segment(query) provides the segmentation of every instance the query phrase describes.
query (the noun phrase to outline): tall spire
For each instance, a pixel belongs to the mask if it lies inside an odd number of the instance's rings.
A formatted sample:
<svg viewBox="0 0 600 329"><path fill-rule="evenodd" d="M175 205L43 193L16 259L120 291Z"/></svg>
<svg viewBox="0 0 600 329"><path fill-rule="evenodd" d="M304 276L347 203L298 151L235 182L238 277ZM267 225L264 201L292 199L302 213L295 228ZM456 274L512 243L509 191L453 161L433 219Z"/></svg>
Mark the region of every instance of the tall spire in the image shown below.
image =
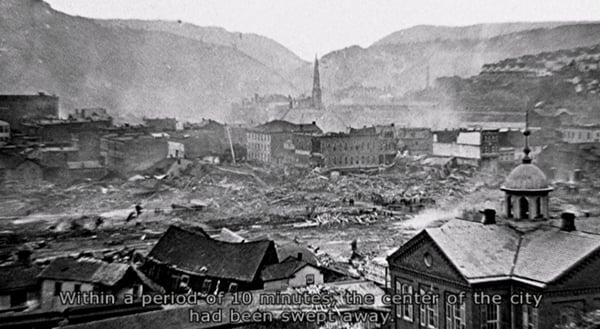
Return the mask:
<svg viewBox="0 0 600 329"><path fill-rule="evenodd" d="M315 55L314 68L313 80L312 99L312 103L313 107L317 108L321 108L322 106L322 101L321 88L320 81L319 64L318 60L317 55Z"/></svg>
<svg viewBox="0 0 600 329"><path fill-rule="evenodd" d="M522 161L524 164L528 164L532 162L532 159L528 156L531 151L529 147L529 136L531 133L529 129L529 108L527 108L525 116L525 129L523 133L525 137L525 146L523 150L524 154Z"/></svg>

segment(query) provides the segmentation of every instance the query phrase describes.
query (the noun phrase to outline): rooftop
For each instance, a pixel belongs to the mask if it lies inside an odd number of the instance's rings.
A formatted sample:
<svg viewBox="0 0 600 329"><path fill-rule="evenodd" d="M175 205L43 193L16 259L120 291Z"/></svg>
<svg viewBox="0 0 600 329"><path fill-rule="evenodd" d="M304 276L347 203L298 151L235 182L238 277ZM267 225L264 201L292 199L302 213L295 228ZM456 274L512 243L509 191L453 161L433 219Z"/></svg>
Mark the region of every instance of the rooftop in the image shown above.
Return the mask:
<svg viewBox="0 0 600 329"><path fill-rule="evenodd" d="M273 241L265 240L252 242L234 243L216 240L210 237L204 232L194 232L172 225L159 240L150 253L148 257L156 261L169 264L183 271L194 273L201 273L207 276L233 279L246 282L252 282L257 276L263 261L270 251L277 258Z"/></svg>
<svg viewBox="0 0 600 329"><path fill-rule="evenodd" d="M271 281L286 279L291 277L295 273L306 266L312 266L306 262L291 257L278 264L268 265L270 266L265 267L261 273L261 277L264 282Z"/></svg>
<svg viewBox="0 0 600 329"><path fill-rule="evenodd" d="M80 282L95 283L107 286L113 286L121 280L131 268L128 264L113 263L109 263L93 259L79 259L64 257L66 258L58 258L54 260L37 276L42 279L67 280Z"/></svg>
<svg viewBox="0 0 600 329"><path fill-rule="evenodd" d="M552 189L549 184L546 176L540 168L533 164L529 163L522 163L513 169L507 177L501 188L503 191L524 192L544 192L551 191Z"/></svg>
<svg viewBox="0 0 600 329"><path fill-rule="evenodd" d="M564 231L547 223L519 227L509 222L500 224L486 225L477 222L455 219L438 228L428 228L421 233L430 238L441 250L448 259L470 284L489 281L511 279L542 287L556 280L594 252L600 249L600 235L593 233L578 231Z"/></svg>

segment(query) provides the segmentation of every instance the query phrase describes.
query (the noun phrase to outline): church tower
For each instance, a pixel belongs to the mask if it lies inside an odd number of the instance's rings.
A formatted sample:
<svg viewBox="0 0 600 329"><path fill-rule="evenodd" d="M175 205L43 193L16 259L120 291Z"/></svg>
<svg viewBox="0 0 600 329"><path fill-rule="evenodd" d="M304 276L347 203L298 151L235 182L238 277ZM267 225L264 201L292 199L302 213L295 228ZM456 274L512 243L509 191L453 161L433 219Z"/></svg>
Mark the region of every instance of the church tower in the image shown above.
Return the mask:
<svg viewBox="0 0 600 329"><path fill-rule="evenodd" d="M312 101L312 106L315 108L322 108L322 97L320 80L319 65L318 59L315 55L314 70L313 78Z"/></svg>
<svg viewBox="0 0 600 329"><path fill-rule="evenodd" d="M526 115L526 127L523 133L525 138L524 156L521 164L514 168L508 176L501 188L505 193L506 217L521 220L549 219L548 208L549 192L553 190L543 172L540 168L533 164L529 154L531 151L529 147L529 137L530 133L528 125L528 112Z"/></svg>

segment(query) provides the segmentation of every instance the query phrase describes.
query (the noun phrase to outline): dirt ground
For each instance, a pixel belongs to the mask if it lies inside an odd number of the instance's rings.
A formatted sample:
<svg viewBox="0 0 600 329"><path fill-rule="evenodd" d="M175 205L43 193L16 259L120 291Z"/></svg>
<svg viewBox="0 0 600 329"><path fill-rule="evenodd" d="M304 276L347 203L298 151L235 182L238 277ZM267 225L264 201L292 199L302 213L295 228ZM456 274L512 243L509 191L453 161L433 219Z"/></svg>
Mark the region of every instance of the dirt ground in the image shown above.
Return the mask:
<svg viewBox="0 0 600 329"><path fill-rule="evenodd" d="M16 249L26 245L34 250L34 258L43 259L68 254L86 253L114 257L130 257L134 250L141 253L147 252L168 226L174 224L200 227L210 233L218 233L221 228L227 228L249 239L268 237L275 240L292 240L309 247L325 257L340 262L346 262L352 253L350 243L356 241L360 253L368 258L385 256L423 228L438 225L448 219L469 216L484 208L501 209L502 195L499 189L504 173L483 173L464 167L447 169L423 166L418 159L409 159L382 170L341 174L303 169L288 169L246 165L212 165L195 162L166 177L152 173L142 173L129 179L113 178L95 182L80 182L71 186L46 185L30 188L23 187L0 192L0 207L3 211L0 220L0 261L8 259ZM597 199L568 200L569 192L560 190L558 200L562 204L579 202L580 208L593 207L588 201ZM142 206L141 215L136 213L135 205Z"/></svg>

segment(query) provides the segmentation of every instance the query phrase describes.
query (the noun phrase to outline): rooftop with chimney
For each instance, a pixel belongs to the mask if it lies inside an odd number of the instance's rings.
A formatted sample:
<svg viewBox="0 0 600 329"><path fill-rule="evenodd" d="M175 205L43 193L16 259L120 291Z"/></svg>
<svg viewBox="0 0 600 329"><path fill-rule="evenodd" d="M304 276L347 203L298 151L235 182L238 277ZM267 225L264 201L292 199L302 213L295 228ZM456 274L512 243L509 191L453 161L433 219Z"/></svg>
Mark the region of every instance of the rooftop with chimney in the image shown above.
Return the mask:
<svg viewBox="0 0 600 329"><path fill-rule="evenodd" d="M454 219L437 228L427 228L401 247L388 258L390 264L406 257L414 251L415 245L432 244L459 274L471 285L510 280L539 288L555 284L574 271L577 266L594 258L600 248L600 233L596 232L576 230L575 213L563 212L558 221L549 217L549 194L553 189L543 171L534 164L529 156L528 138L530 133L527 127L524 132L525 142L523 162L512 170L501 187L505 194L505 214L497 217L494 208L481 211L483 218L480 222L462 219Z"/></svg>

